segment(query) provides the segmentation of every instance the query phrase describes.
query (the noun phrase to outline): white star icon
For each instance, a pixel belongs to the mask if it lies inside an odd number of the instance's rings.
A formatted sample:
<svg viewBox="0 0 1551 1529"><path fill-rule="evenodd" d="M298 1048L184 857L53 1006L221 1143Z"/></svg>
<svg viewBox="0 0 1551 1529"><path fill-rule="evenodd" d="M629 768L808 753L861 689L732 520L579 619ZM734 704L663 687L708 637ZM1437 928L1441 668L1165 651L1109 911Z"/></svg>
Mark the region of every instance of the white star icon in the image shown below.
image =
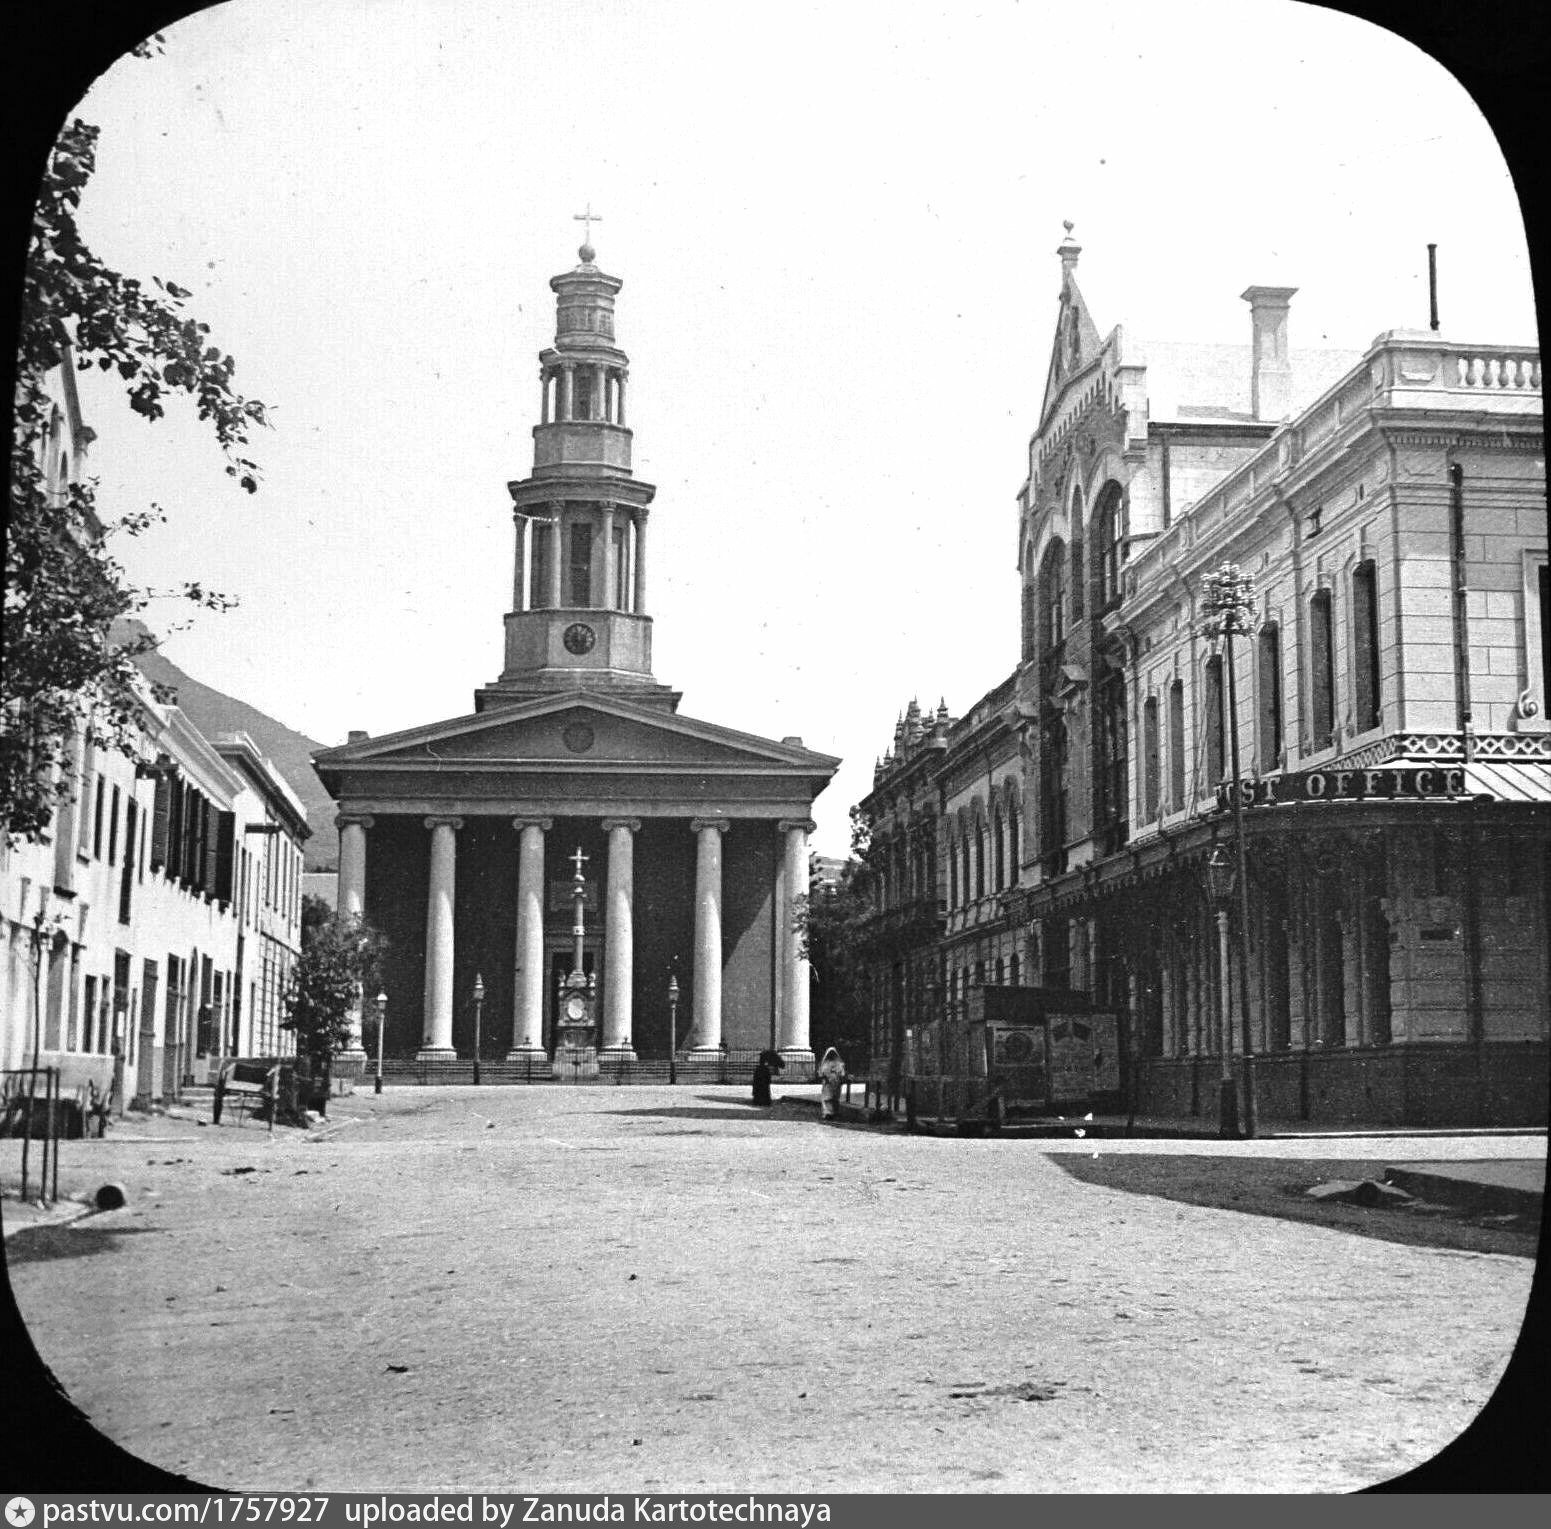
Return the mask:
<svg viewBox="0 0 1551 1529"><path fill-rule="evenodd" d="M6 1505L5 1514L6 1522L15 1529L24 1529L31 1524L36 1515L36 1511L32 1502L24 1497L18 1496L12 1498Z"/></svg>

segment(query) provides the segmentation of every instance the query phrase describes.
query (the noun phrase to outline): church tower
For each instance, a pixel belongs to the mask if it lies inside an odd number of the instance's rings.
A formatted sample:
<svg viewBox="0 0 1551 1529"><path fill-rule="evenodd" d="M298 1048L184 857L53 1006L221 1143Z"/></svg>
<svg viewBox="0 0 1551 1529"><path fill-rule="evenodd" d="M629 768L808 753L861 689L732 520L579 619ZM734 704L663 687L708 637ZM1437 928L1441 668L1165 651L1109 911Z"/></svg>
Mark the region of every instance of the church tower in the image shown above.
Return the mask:
<svg viewBox="0 0 1551 1529"><path fill-rule="evenodd" d="M512 610L505 616L505 663L500 678L474 695L477 712L574 690L602 691L673 712L680 695L655 680L651 670L652 621L646 610L647 524L655 488L634 478L631 463L632 434L626 424L627 355L615 345L615 299L623 281L598 269L590 239L579 248L580 265L549 282L558 299L555 342L539 354L541 396L531 475L509 484L516 527Z"/></svg>

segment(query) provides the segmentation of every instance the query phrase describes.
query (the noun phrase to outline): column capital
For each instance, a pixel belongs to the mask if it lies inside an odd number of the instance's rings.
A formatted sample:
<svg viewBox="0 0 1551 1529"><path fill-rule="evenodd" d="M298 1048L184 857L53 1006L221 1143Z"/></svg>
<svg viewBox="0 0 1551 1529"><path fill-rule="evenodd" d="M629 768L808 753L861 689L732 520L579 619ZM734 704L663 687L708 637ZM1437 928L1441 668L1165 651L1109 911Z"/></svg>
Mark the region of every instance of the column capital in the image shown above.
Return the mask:
<svg viewBox="0 0 1551 1529"><path fill-rule="evenodd" d="M461 829L464 825L464 820L461 816L439 815L435 815L424 818L424 825L427 829L434 830L439 827L448 827L455 831Z"/></svg>
<svg viewBox="0 0 1551 1529"><path fill-rule="evenodd" d="M642 820L638 818L624 817L611 817L602 820L601 827L606 833L618 828L627 830L632 834L639 832L642 826Z"/></svg>
<svg viewBox="0 0 1551 1529"><path fill-rule="evenodd" d="M335 827L339 830L354 826L369 830L374 826L375 819L372 815L350 812L340 812L335 819Z"/></svg>
<svg viewBox="0 0 1551 1529"><path fill-rule="evenodd" d="M635 519L638 524L644 525L650 517L650 512L649 507L642 505L638 505L633 508L633 514Z"/></svg>
<svg viewBox="0 0 1551 1529"><path fill-rule="evenodd" d="M697 833L707 830L713 830L723 834L730 828L731 824L729 820L721 818L693 818L690 823L691 831Z"/></svg>
<svg viewBox="0 0 1551 1529"><path fill-rule="evenodd" d="M806 834L811 834L816 831L817 824L811 819L804 818L800 819L779 819L776 826L783 832L798 830Z"/></svg>
<svg viewBox="0 0 1551 1529"><path fill-rule="evenodd" d="M512 828L519 832L527 828L536 828L543 832L549 832L553 826L553 819L545 817L526 818L522 817L516 817L511 820Z"/></svg>

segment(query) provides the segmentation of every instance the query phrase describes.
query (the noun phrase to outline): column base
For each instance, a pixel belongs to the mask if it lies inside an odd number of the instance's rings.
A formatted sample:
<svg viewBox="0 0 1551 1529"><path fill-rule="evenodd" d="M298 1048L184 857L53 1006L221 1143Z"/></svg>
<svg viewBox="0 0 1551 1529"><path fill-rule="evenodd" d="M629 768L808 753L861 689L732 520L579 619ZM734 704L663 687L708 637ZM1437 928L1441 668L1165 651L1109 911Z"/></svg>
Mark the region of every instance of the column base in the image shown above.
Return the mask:
<svg viewBox="0 0 1551 1529"><path fill-rule="evenodd" d="M606 1046L599 1053L599 1062L606 1072L611 1066L616 1068L623 1065L632 1064L639 1060L630 1042L626 1042L619 1045Z"/></svg>
<svg viewBox="0 0 1551 1529"><path fill-rule="evenodd" d="M515 1046L506 1053L505 1061L510 1064L522 1064L531 1062L535 1066L542 1065L548 1067L549 1055L543 1047L537 1045Z"/></svg>
<svg viewBox="0 0 1551 1529"><path fill-rule="evenodd" d="M415 1057L416 1062L432 1062L455 1061L459 1060L457 1051L451 1047L431 1047L427 1046L418 1050Z"/></svg>
<svg viewBox="0 0 1551 1529"><path fill-rule="evenodd" d="M816 1057L811 1048L803 1047L780 1048L779 1053L788 1071L805 1076L812 1075L816 1067ZM785 1074L777 1074L778 1079Z"/></svg>

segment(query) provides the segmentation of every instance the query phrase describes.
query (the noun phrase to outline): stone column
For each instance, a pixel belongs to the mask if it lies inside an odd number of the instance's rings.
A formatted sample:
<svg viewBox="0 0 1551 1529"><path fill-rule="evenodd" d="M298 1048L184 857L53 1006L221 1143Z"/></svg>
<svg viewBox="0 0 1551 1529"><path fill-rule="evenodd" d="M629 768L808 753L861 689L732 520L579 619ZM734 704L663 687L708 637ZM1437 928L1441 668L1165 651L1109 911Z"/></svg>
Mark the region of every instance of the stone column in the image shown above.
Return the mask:
<svg viewBox="0 0 1551 1529"><path fill-rule="evenodd" d="M641 820L633 818L607 818L601 824L608 837L607 878L604 931L605 968L603 1029L601 1061L604 1065L636 1061L632 1040L633 944L633 835L641 828Z"/></svg>
<svg viewBox="0 0 1551 1529"><path fill-rule="evenodd" d="M562 567L564 554L563 521L563 502L551 501L547 507L550 518L549 536L550 562L548 572L549 608L559 608L562 603Z"/></svg>
<svg viewBox="0 0 1551 1529"><path fill-rule="evenodd" d="M366 832L373 824L373 818L365 815L339 814L336 819L340 837L337 912L342 919L359 920L364 916L366 866ZM349 1015L349 1036L341 1055L352 1060L364 1059L365 1053L362 1043L362 993L358 990Z"/></svg>
<svg viewBox="0 0 1551 1529"><path fill-rule="evenodd" d="M622 370L617 373L616 410L616 423L623 428L626 424L626 373Z"/></svg>
<svg viewBox="0 0 1551 1529"><path fill-rule="evenodd" d="M646 614L645 592L646 588L646 535L648 512L645 507L637 507L634 518L636 537L635 562L635 587L634 612L638 615Z"/></svg>
<svg viewBox="0 0 1551 1529"><path fill-rule="evenodd" d="M559 372L560 384L559 417L561 421L570 421L573 417L573 373L570 365L563 365Z"/></svg>
<svg viewBox="0 0 1551 1529"><path fill-rule="evenodd" d="M452 1043L456 832L462 825L462 818L437 816L425 818L425 825L431 832L431 845L426 939L423 1020L423 1042L416 1060L455 1060L457 1055Z"/></svg>
<svg viewBox="0 0 1551 1529"><path fill-rule="evenodd" d="M602 586L602 597L594 602L605 609L614 609L617 581L616 555L614 541L615 505L606 502L600 506L600 531L602 542L602 556L596 561L601 564Z"/></svg>
<svg viewBox="0 0 1551 1529"><path fill-rule="evenodd" d="M722 1015L722 865L721 838L730 825L726 820L695 818L690 825L697 838L694 922L693 1016L693 1052L710 1058L720 1051Z"/></svg>
<svg viewBox="0 0 1551 1529"><path fill-rule="evenodd" d="M779 820L778 827L785 837L781 878L784 892L782 915L781 953L784 970L784 992L777 1046L785 1060L805 1069L815 1061L809 1037L809 963L802 953L802 943L795 919L799 901L808 891L808 835L816 827L810 819Z"/></svg>
<svg viewBox="0 0 1551 1529"><path fill-rule="evenodd" d="M550 424L550 392L551 374L548 370L541 368L541 424Z"/></svg>
<svg viewBox="0 0 1551 1529"><path fill-rule="evenodd" d="M542 1030L545 989L544 941L544 867L545 835L552 826L552 819L516 819L512 822L519 835L519 855L513 997L513 1041L506 1060L520 1062L545 1059Z"/></svg>
<svg viewBox="0 0 1551 1529"><path fill-rule="evenodd" d="M532 521L525 516L520 514L514 517L516 526L516 543L514 557L514 574L512 611L521 613L526 607L525 603L530 583L528 568L532 544Z"/></svg>
<svg viewBox="0 0 1551 1529"><path fill-rule="evenodd" d="M606 396L607 374L605 366L601 363L594 366L594 394L592 416L595 420L606 421L607 415L607 400Z"/></svg>

